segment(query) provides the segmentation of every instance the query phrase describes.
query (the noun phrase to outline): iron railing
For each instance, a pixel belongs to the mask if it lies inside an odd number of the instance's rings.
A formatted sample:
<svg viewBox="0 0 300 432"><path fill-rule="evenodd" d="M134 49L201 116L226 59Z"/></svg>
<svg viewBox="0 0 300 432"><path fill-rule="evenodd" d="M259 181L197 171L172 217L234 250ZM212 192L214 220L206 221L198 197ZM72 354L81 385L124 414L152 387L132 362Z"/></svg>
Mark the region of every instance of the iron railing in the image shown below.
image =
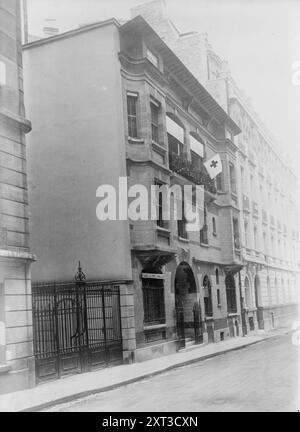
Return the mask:
<svg viewBox="0 0 300 432"><path fill-rule="evenodd" d="M206 170L204 166L200 169L196 169L191 162L186 159L182 156L174 153L169 153L169 168L174 172L181 175L190 181L198 185L203 185L205 190L213 194L216 194L217 190L216 191L215 181L211 179Z"/></svg>

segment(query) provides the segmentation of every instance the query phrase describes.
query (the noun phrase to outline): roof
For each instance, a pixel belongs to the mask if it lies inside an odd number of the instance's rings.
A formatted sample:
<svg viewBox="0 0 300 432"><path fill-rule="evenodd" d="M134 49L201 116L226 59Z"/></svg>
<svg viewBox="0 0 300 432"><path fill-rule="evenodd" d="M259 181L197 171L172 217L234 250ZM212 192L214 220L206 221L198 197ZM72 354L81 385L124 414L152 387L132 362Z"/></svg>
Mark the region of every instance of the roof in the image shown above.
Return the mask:
<svg viewBox="0 0 300 432"><path fill-rule="evenodd" d="M239 127L223 108L219 104L176 55L158 35L142 16L139 15L124 24L120 28L120 33L131 32L138 33L146 37L151 43L154 48L161 52L168 70L176 76L180 81L199 102L201 106L219 121L227 124L235 135L239 134L241 130Z"/></svg>

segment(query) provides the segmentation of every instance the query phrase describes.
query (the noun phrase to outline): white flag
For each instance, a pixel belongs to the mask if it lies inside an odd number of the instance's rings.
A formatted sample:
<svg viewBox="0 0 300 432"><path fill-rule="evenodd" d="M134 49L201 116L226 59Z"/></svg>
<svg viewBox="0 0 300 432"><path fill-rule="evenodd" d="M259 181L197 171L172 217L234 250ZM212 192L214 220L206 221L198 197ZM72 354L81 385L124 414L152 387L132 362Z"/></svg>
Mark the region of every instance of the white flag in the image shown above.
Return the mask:
<svg viewBox="0 0 300 432"><path fill-rule="evenodd" d="M206 168L209 175L211 179L215 178L218 174L222 172L222 163L219 154L215 154L215 155L204 163L205 168Z"/></svg>

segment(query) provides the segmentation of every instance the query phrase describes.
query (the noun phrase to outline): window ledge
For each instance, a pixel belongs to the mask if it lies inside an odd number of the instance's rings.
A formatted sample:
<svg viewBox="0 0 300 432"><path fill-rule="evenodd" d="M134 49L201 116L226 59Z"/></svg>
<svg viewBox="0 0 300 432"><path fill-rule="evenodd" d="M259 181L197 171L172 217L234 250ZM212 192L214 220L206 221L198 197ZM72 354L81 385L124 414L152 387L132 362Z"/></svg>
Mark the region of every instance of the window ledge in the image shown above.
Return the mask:
<svg viewBox="0 0 300 432"><path fill-rule="evenodd" d="M182 242L188 243L189 241L189 239L179 236L178 235L178 240Z"/></svg>
<svg viewBox="0 0 300 432"><path fill-rule="evenodd" d="M202 247L209 248L209 244L201 242L200 243L200 244Z"/></svg>
<svg viewBox="0 0 300 432"><path fill-rule="evenodd" d="M152 140L152 145L161 155L165 155L167 151L167 149L160 144L155 141Z"/></svg>
<svg viewBox="0 0 300 432"><path fill-rule="evenodd" d="M128 139L129 142L134 143L144 143L144 139L138 138L134 138L129 136Z"/></svg>
<svg viewBox="0 0 300 432"><path fill-rule="evenodd" d="M143 330L144 328L144 331L154 330L159 329L166 328L167 326L167 325L165 322L164 324L160 324L148 325L144 325Z"/></svg>
<svg viewBox="0 0 300 432"><path fill-rule="evenodd" d="M0 375L3 374L7 373L11 370L11 366L4 364L0 364Z"/></svg>
<svg viewBox="0 0 300 432"><path fill-rule="evenodd" d="M210 321L214 320L214 317L212 316L206 316L205 319L205 321Z"/></svg>
<svg viewBox="0 0 300 432"><path fill-rule="evenodd" d="M156 229L159 231L163 232L167 234L167 233L170 234L171 232L172 231L168 228L165 228L158 225L156 225Z"/></svg>
<svg viewBox="0 0 300 432"><path fill-rule="evenodd" d="M232 313L228 313L228 317L238 316L238 312L230 312Z"/></svg>

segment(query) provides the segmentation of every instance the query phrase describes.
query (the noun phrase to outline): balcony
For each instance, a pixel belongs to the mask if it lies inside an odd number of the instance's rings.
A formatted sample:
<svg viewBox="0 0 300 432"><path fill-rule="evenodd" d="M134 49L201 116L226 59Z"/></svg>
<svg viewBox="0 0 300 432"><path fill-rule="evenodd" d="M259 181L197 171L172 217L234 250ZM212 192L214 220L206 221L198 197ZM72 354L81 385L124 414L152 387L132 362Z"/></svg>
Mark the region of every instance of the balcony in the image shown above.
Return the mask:
<svg viewBox="0 0 300 432"><path fill-rule="evenodd" d="M259 214L258 209L258 205L254 200L252 203L252 213L254 217L258 218Z"/></svg>
<svg viewBox="0 0 300 432"><path fill-rule="evenodd" d="M243 210L249 212L250 212L250 202L249 197L243 194Z"/></svg>
<svg viewBox="0 0 300 432"><path fill-rule="evenodd" d="M203 185L205 190L213 194L216 194L216 190L215 183L209 176L204 167L200 170L194 168L191 162L186 159L182 156L179 156L173 153L169 153L169 168L174 172L184 177L188 180L198 185Z"/></svg>

